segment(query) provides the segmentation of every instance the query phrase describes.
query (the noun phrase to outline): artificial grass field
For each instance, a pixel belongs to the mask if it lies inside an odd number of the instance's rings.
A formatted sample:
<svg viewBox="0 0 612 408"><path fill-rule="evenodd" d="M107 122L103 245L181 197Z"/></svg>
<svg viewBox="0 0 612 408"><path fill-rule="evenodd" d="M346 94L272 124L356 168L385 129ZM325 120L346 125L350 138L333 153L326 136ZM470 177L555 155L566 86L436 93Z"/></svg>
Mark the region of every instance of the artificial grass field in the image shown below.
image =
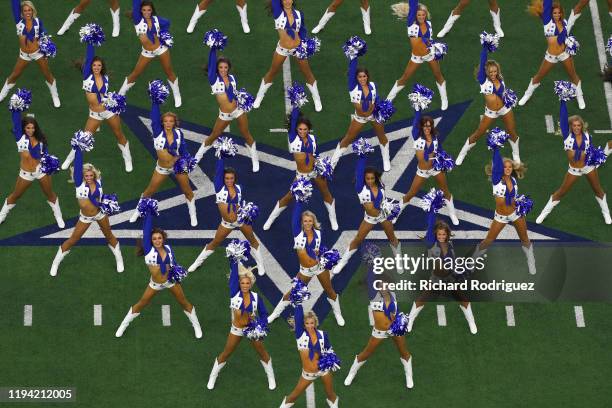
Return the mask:
<svg viewBox="0 0 612 408"><path fill-rule="evenodd" d="M0 294L0 386L76 386L78 407L239 407L276 407L295 385L301 370L293 336L283 321L276 321L265 345L273 358L278 388L268 392L264 373L250 345L242 344L222 371L213 392L204 388L215 356L222 350L229 328L226 260L221 248L183 284L187 297L197 308L205 338L196 341L189 323L170 293L160 293L119 341L113 334L127 310L142 294L149 276L141 260L133 254L133 240L122 239L126 272L117 276L109 249L105 246L78 246L63 262L58 279L47 275L56 246L6 246L0 249L0 262L5 266ZM577 328L572 303L514 303L517 327L506 327L504 303L477 303L473 306L480 333L471 335L456 303L446 303L448 326L437 327L435 303L425 307L407 340L414 357L415 389L406 391L401 364L390 340L364 365L350 389L342 384L355 354L366 344L369 334L362 269L342 293L342 308L348 325L339 329L331 317L322 322L344 364L335 377L335 387L343 407L398 407L412 404L427 407L448 403L460 407L608 407L612 402L609 380L612 369L610 307L607 303L588 303L588 293L583 296L586 328ZM217 27L230 38L223 54L231 58L238 83L254 94L269 65L277 38L261 1L248 0L250 35L243 34L233 0L216 1L190 36L184 32L196 2L157 0L157 13L171 20L175 44L170 53L180 82L184 106L174 110L171 98L163 108L177 112L184 120L212 127L219 110L203 72L209 50L201 45L204 31ZM390 1L372 3L372 36L364 37L358 1L346 1L319 36L323 49L311 61L325 110L315 114L311 103L303 109L313 122L319 143L339 139L345 133L352 110L346 95L346 60L340 47L351 34L367 39L369 52L363 59L383 98L404 69L410 54L405 25L390 14ZM64 159L72 132L83 126L88 115L79 73L72 61L83 57L85 48L78 40L78 28L91 20L101 24L109 37L97 54L105 58L113 91L117 90L135 63L141 48L129 19L122 17L121 37L110 38L111 20L107 2L95 0L63 37L54 36L59 55L49 63L58 83L63 108L55 110L37 66L29 66L16 85L32 89L35 99L31 109L50 140L50 152ZM527 106L514 109L521 145L521 156L530 168L519 189L533 198L536 205L527 220L534 221L549 195L559 186L568 165L560 137L546 133L544 114L558 120L558 102L552 91L553 80L568 78L560 65L548 75ZM455 156L483 113L483 101L473 74L479 55L478 32L493 29L486 2L473 2L445 39L450 49L441 66L447 80L450 105L473 100L444 143L445 150ZM541 62L545 48L540 21L525 14L526 1L500 1L505 36L493 57L501 63L506 84L521 95ZM131 144L135 172L126 176L112 132L105 125L96 136L96 149L87 157L104 172L105 188L118 194L120 201L136 200L150 178L154 160L127 126L122 127ZM611 236L586 180L580 180L546 221L548 227L601 243L604 252ZM572 32L583 45L574 63L583 83L587 109L581 113L592 129L611 129L594 44L592 15L587 7ZM447 176L456 200L492 210L490 185L482 171L490 156L482 139L461 166ZM279 73L260 108L249 113L250 130L259 143L286 149L286 135L268 130L284 126L283 79ZM22 197L0 229L0 240L52 223L51 212L36 185ZM8 109L2 108L3 135L0 139L0 195L2 199L12 191L19 164ZM9 75L18 53L9 3L0 7L3 40L0 44L0 81ZM48 31L54 35L76 2L42 0L35 3ZM166 77L155 60L128 93L128 104L147 109L146 84L150 79ZM63 171L53 179L66 220L79 213L72 186ZM441 28L456 1L429 1L435 34ZM316 25L328 1L300 1L309 30ZM423 66L409 83L420 82L436 91L430 110L439 109L439 98L430 69ZM406 99L408 87L395 100L398 111L391 121L411 118L413 113ZM197 255L201 247L174 246L177 257L185 265ZM605 2L597 1L605 39L612 28ZM611 191L612 175L608 164L598 169L604 190ZM161 304L171 304L172 327L161 327ZM92 326L92 305L103 304L103 326ZM23 327L23 305L33 305L33 326ZM219 218L215 207L198 210L201 217ZM317 406L325 406L323 387L316 385ZM595 145L603 145L610 135L592 134ZM292 60L292 78L304 80ZM121 1L122 13L131 8L131 1ZM254 230L260 235L264 219L259 218ZM272 189L264 183L249 189ZM572 101L569 114L579 113ZM306 406L304 396L294 406ZM567 11L574 2L562 1ZM411 304L405 302L400 305L407 312ZM170 179L164 188L176 187Z"/></svg>

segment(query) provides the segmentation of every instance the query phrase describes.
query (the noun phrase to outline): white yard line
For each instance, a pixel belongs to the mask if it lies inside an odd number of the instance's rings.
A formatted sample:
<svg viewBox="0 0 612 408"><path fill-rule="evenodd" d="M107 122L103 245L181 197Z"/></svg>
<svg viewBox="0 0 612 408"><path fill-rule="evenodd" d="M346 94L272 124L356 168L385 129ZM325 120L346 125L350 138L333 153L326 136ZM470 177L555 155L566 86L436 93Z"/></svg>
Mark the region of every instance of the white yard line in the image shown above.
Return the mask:
<svg viewBox="0 0 612 408"><path fill-rule="evenodd" d="M515 319L514 310L512 305L506 305L505 308L506 312L506 316L507 326L510 327L514 327L516 326Z"/></svg>
<svg viewBox="0 0 612 408"><path fill-rule="evenodd" d="M574 306L574 310L576 322L576 326L579 328L584 328L586 325L584 317L584 314L582 306Z"/></svg>
<svg viewBox="0 0 612 408"><path fill-rule="evenodd" d="M445 311L445 306L443 305L437 305L436 307L437 315L438 325L443 327L447 325L447 323Z"/></svg>
<svg viewBox="0 0 612 408"><path fill-rule="evenodd" d="M269 130L271 134L272 133L288 133L288 130L285 128L273 128Z"/></svg>
<svg viewBox="0 0 612 408"><path fill-rule="evenodd" d="M162 322L163 326L171 326L170 307L169 305L162 305L161 309L162 315Z"/></svg>
<svg viewBox="0 0 612 408"><path fill-rule="evenodd" d="M593 132L596 134L612 134L612 130L594 130Z"/></svg>
<svg viewBox="0 0 612 408"><path fill-rule="evenodd" d="M306 404L307 408L316 408L315 391L314 383L313 381L306 389Z"/></svg>
<svg viewBox="0 0 612 408"><path fill-rule="evenodd" d="M600 68L603 71L606 65L607 54L605 50L603 33L596 0L590 0L589 5L593 21L594 34L596 42L597 52L599 60ZM612 126L612 86L609 82L605 81L603 83L608 112L611 126Z"/></svg>
<svg viewBox="0 0 612 408"><path fill-rule="evenodd" d="M288 88L292 85L291 66L290 61L290 57L287 57L284 62L282 67L283 77L283 84L284 88L283 97L285 104L285 110L287 115L291 113L292 108L289 100L286 96L286 92Z"/></svg>
<svg viewBox="0 0 612 408"><path fill-rule="evenodd" d="M32 326L32 315L33 311L32 309L32 305L24 305L24 326Z"/></svg>
<svg viewBox="0 0 612 408"><path fill-rule="evenodd" d="M552 115L545 115L545 121L547 133L552 134L554 134L555 131L553 117Z"/></svg>
<svg viewBox="0 0 612 408"><path fill-rule="evenodd" d="M94 305L94 326L101 326L102 324L102 305L97 304L99 305Z"/></svg>

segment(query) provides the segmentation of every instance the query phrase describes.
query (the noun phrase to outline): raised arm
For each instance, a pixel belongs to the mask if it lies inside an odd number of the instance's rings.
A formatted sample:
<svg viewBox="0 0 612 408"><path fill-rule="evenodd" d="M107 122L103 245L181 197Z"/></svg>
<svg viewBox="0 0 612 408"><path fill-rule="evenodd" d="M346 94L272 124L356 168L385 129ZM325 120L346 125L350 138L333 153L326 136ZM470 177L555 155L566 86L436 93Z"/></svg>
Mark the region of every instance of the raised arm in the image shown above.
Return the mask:
<svg viewBox="0 0 612 408"><path fill-rule="evenodd" d="M487 78L486 77L485 67L487 60L488 56L488 52L486 46L483 44L480 56L480 63L477 78L479 82L481 85L485 82Z"/></svg>
<svg viewBox="0 0 612 408"><path fill-rule="evenodd" d="M273 16L275 19L279 17L282 13L283 12L282 7L281 0L271 0L271 4Z"/></svg>
<svg viewBox="0 0 612 408"><path fill-rule="evenodd" d="M420 129L421 113L420 108L419 110L415 110L415 114L412 125L412 134L413 140L416 140L419 136Z"/></svg>
<svg viewBox="0 0 612 408"><path fill-rule="evenodd" d="M217 193L223 188L224 184L224 160L222 156L217 159L215 174L214 182L215 192Z"/></svg>
<svg viewBox="0 0 612 408"><path fill-rule="evenodd" d="M21 19L21 9L20 0L12 0L11 2L13 17L16 25Z"/></svg>
<svg viewBox="0 0 612 408"><path fill-rule="evenodd" d="M230 258L230 271L229 286L230 296L232 297L241 290L240 289L238 271L238 263L234 259Z"/></svg>
<svg viewBox="0 0 612 408"><path fill-rule="evenodd" d="M365 168L367 159L368 158L364 156L362 157L360 156L357 161L355 172L355 188L357 193L359 194L363 188L364 184L364 180Z"/></svg>
<svg viewBox="0 0 612 408"><path fill-rule="evenodd" d="M294 317L295 333L295 337L298 338L303 334L304 330L304 314L302 305L297 305L294 309Z"/></svg>
<svg viewBox="0 0 612 408"><path fill-rule="evenodd" d="M18 141L20 140L22 135L21 118L21 112L17 111L12 111L11 113L13 125L13 129L12 129L14 136L15 140Z"/></svg>
<svg viewBox="0 0 612 408"><path fill-rule="evenodd" d="M300 234L302 230L301 221L302 206L302 202L295 200L293 213L292 216L292 228L293 236L295 237Z"/></svg>
<svg viewBox="0 0 612 408"><path fill-rule="evenodd" d="M354 58L354 59L349 61L348 74L347 73L348 77L347 76L348 82L348 89L350 93L357 85L356 76L356 72L358 64L358 57Z"/></svg>
<svg viewBox="0 0 612 408"><path fill-rule="evenodd" d="M148 212L144 219L143 230L143 238L142 242L145 255L149 253L152 247L151 244L152 227L153 221L153 215Z"/></svg>
<svg viewBox="0 0 612 408"><path fill-rule="evenodd" d="M408 13L406 22L407 26L410 26L416 22L416 15L418 7L418 0L409 0L409 13Z"/></svg>
<svg viewBox="0 0 612 408"><path fill-rule="evenodd" d="M427 221L428 223L427 228L427 232L425 237L425 241L429 247L427 248L431 248L435 243L436 239L434 231L435 220L436 218L435 211L429 211Z"/></svg>
<svg viewBox="0 0 612 408"><path fill-rule="evenodd" d="M563 136L565 140L570 134L568 117L567 102L561 99L560 104L560 112L559 117L561 132Z"/></svg>
<svg viewBox="0 0 612 408"><path fill-rule="evenodd" d="M78 188L83 182L83 162L82 151L78 146L73 148L75 150L74 169L73 177L74 181L74 185Z"/></svg>
<svg viewBox="0 0 612 408"><path fill-rule="evenodd" d="M151 105L150 118L151 120L153 137L156 137L162 130L161 118L160 109L160 105L155 103L156 102L152 102Z"/></svg>
<svg viewBox="0 0 612 408"><path fill-rule="evenodd" d="M491 180L493 185L497 184L501 181L503 174L503 161L499 149L493 149L492 166L492 173Z"/></svg>
<svg viewBox="0 0 612 408"><path fill-rule="evenodd" d="M296 128L297 124L297 121L300 114L300 110L299 107L293 107L293 108L290 115L290 123L288 133L289 144L290 143L294 142L293 141L297 136L297 132Z"/></svg>
<svg viewBox="0 0 612 408"><path fill-rule="evenodd" d="M132 3L132 19L134 24L138 24L141 20L142 19L141 8L141 0L133 0Z"/></svg>
<svg viewBox="0 0 612 408"><path fill-rule="evenodd" d="M216 68L217 62L217 55L216 51L217 51L215 47L211 47L210 52L209 50L208 69L208 79L211 86L216 82L217 76L217 72Z"/></svg>
<svg viewBox="0 0 612 408"><path fill-rule="evenodd" d="M541 17L543 24L546 24L551 21L552 17L552 0L544 0L543 3L543 11Z"/></svg>
<svg viewBox="0 0 612 408"><path fill-rule="evenodd" d="M82 70L83 74L83 79L87 79L91 74L91 66L95 53L94 45L87 43L86 48L86 55Z"/></svg>

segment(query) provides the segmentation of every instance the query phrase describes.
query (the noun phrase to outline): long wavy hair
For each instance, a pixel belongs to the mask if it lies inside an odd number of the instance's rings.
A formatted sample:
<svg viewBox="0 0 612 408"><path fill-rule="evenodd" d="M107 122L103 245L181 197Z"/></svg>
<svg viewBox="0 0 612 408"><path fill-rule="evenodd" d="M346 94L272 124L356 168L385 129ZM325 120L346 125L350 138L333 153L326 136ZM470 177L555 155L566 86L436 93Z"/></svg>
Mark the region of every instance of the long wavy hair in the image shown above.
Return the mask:
<svg viewBox="0 0 612 408"><path fill-rule="evenodd" d="M537 17L541 17L543 13L544 9L543 4L543 0L531 0L530 4L527 7L527 12L532 15ZM552 5L552 10L556 9L560 10L562 20L565 16L565 13L563 7L558 1L554 1Z"/></svg>
<svg viewBox="0 0 612 408"><path fill-rule="evenodd" d="M265 5L268 15L272 16L273 15L272 8L272 1L274 0L267 0ZM297 4L297 0L293 0L293 4L292 5L294 9L296 9L298 8ZM281 6L282 4L282 0L278 0L281 1Z"/></svg>
<svg viewBox="0 0 612 408"><path fill-rule="evenodd" d="M230 59L226 57L222 56L218 57L216 65L216 72L218 76L219 74L219 65L222 63L226 63L228 66L228 76L231 71L232 67L232 65Z"/></svg>
<svg viewBox="0 0 612 408"><path fill-rule="evenodd" d="M139 256L144 256L145 254L144 250L143 239L148 239L150 243L152 240L152 236L157 233L162 235L162 239L163 239L162 245L166 243L168 238L168 236L166 232L162 229L157 227L154 227L151 232L151 236L147 237L140 238L136 240L136 255Z"/></svg>
<svg viewBox="0 0 612 408"><path fill-rule="evenodd" d="M423 116L419 122L418 127L419 125L419 137L424 138L425 138L425 136L423 130L423 126L428 122L431 126L431 133L432 137L437 137L438 135L438 131L435 125L433 118L430 116Z"/></svg>
<svg viewBox="0 0 612 408"><path fill-rule="evenodd" d="M26 0L22 1L21 0L20 7L21 16L23 19L23 13L22 11L24 6L27 6L31 8L32 10L32 19L38 18L37 17L37 10L32 1Z"/></svg>
<svg viewBox="0 0 612 408"><path fill-rule="evenodd" d="M384 188L384 184L383 184L381 179L382 173L376 168L372 166L367 166L364 171L364 179L363 181L365 186L365 176L368 174L373 174L375 178L375 184L380 188Z"/></svg>
<svg viewBox="0 0 612 408"><path fill-rule="evenodd" d="M396 3L390 6L392 10L392 14L394 14L398 19L402 20L406 19L410 11L409 3L405 2L399 2L401 3ZM426 12L427 20L431 20L431 15L427 7L423 3L418 3L417 11L421 10Z"/></svg>
<svg viewBox="0 0 612 408"><path fill-rule="evenodd" d="M488 71L491 66L495 66L496 67L498 72L497 77L498 80L502 82L503 78L501 66L496 60L491 59L486 61L484 69L485 73L485 76L489 77L488 76ZM477 78L479 70L479 66L477 65L474 69L474 78Z"/></svg>
<svg viewBox="0 0 612 408"><path fill-rule="evenodd" d="M35 129L33 135L36 140L42 143L46 146L48 146L48 142L46 136L42 131L37 121L33 118L28 116L24 116L21 121L22 133L25 134L25 129L28 124L33 124Z"/></svg>
<svg viewBox="0 0 612 408"><path fill-rule="evenodd" d="M309 217L313 219L313 229L320 230L321 226L319 220L318 222L317 216L311 211L307 210L302 212L300 220L302 220L305 216Z"/></svg>
<svg viewBox="0 0 612 408"><path fill-rule="evenodd" d="M512 159L505 157L502 160L504 164L508 162L512 163L513 170L511 175L518 179L523 179L528 169L524 163L515 163ZM492 175L492 163L490 163L485 166L485 173L490 179Z"/></svg>

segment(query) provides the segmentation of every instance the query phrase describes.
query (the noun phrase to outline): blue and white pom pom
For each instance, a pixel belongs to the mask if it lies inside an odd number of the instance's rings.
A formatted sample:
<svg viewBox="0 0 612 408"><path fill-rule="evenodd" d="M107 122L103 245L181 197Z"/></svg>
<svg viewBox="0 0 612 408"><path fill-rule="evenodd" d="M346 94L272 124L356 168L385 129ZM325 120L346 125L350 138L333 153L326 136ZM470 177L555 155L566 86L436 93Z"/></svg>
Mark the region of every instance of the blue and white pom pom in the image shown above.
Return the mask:
<svg viewBox="0 0 612 408"><path fill-rule="evenodd" d="M506 132L498 127L493 128L487 136L487 145L489 150L496 150L502 148L507 140L509 139L510 135Z"/></svg>
<svg viewBox="0 0 612 408"><path fill-rule="evenodd" d="M174 46L174 41L173 37L169 31L165 30L166 31L161 31L159 35L160 44L165 46L168 48L172 48L173 44Z"/></svg>
<svg viewBox="0 0 612 408"><path fill-rule="evenodd" d="M334 351L331 349L327 350L323 350L319 358L318 367L319 371L324 372L332 371L333 372L338 371L341 367L341 361Z"/></svg>
<svg viewBox="0 0 612 408"><path fill-rule="evenodd" d="M127 108L126 97L115 92L108 92L103 99L103 104L106 109L111 112L116 114L120 114L125 112Z"/></svg>
<svg viewBox="0 0 612 408"><path fill-rule="evenodd" d="M612 36L610 36L610 37L607 41L605 48L608 53L612 56Z"/></svg>
<svg viewBox="0 0 612 408"><path fill-rule="evenodd" d="M237 152L237 147L232 138L228 136L220 136L213 144L213 148L216 150L215 155L217 158L235 156Z"/></svg>
<svg viewBox="0 0 612 408"><path fill-rule="evenodd" d="M434 170L438 171L449 172L455 167L455 162L452 156L445 151L439 148L436 155L434 156L432 165L433 165Z"/></svg>
<svg viewBox="0 0 612 408"><path fill-rule="evenodd" d="M168 87L163 81L159 79L154 80L149 82L148 91L149 96L152 102L156 104L160 105L164 103L168 97L170 93L170 91Z"/></svg>
<svg viewBox="0 0 612 408"><path fill-rule="evenodd" d="M93 134L89 132L81 130L77 130L71 140L71 146L74 150L78 147L81 151L86 152L90 152L94 148L94 144L95 140Z"/></svg>
<svg viewBox="0 0 612 408"><path fill-rule="evenodd" d="M298 278L293 278L292 285L288 298L292 305L295 306L302 304L304 301L309 299L311 295L310 291L308 290L308 286Z"/></svg>
<svg viewBox="0 0 612 408"><path fill-rule="evenodd" d="M23 88L19 88L11 97L9 101L9 110L12 112L22 112L28 109L32 102L32 93L30 90Z"/></svg>
<svg viewBox="0 0 612 408"><path fill-rule="evenodd" d="M180 283L187 277L188 273L188 271L180 265L176 264L173 264L170 268L168 272L168 275L167 280L172 283Z"/></svg>
<svg viewBox="0 0 612 408"><path fill-rule="evenodd" d="M576 85L568 81L554 81L554 91L561 101L568 101L576 97Z"/></svg>
<svg viewBox="0 0 612 408"><path fill-rule="evenodd" d="M529 196L521 194L522 195L518 195L515 199L515 202L516 206L515 213L520 216L526 216L531 210L533 206L533 201Z"/></svg>
<svg viewBox="0 0 612 408"><path fill-rule="evenodd" d="M308 101L308 99L304 87L298 82L294 80L293 85L287 88L287 96L293 108L299 108L305 105Z"/></svg>
<svg viewBox="0 0 612 408"><path fill-rule="evenodd" d="M252 202L247 202L243 200L237 212L237 222L247 225L252 225L254 221L258 216L260 211L258 206Z"/></svg>
<svg viewBox="0 0 612 408"><path fill-rule="evenodd" d="M290 191L293 196L295 200L300 202L305 203L309 201L312 195L313 187L312 182L308 178L300 176L292 183L290 187Z"/></svg>
<svg viewBox="0 0 612 408"><path fill-rule="evenodd" d="M593 166L598 167L605 163L607 157L603 148L591 146L586 150L585 163L588 166Z"/></svg>
<svg viewBox="0 0 612 408"><path fill-rule="evenodd" d="M438 190L433 187L421 200L419 205L425 212L429 212L433 211L433 212L437 213L444 207L445 203L444 198L444 194L442 190Z"/></svg>
<svg viewBox="0 0 612 408"><path fill-rule="evenodd" d="M147 197L141 197L137 205L137 210L141 217L145 218L149 214L155 216L159 216L158 205L158 201L155 199Z"/></svg>
<svg viewBox="0 0 612 408"><path fill-rule="evenodd" d="M105 35L103 29L98 24L92 23L88 23L79 30L80 41L94 46L100 46L104 43L105 39Z"/></svg>
<svg viewBox="0 0 612 408"><path fill-rule="evenodd" d="M205 33L203 43L207 46L219 50L223 50L227 44L227 36L223 34L224 33L217 29L213 29Z"/></svg>
<svg viewBox="0 0 612 408"><path fill-rule="evenodd" d="M360 57L366 54L367 50L367 42L358 36L351 36L345 43L342 47L344 53L346 57L350 60Z"/></svg>
<svg viewBox="0 0 612 408"><path fill-rule="evenodd" d="M319 251L323 254L319 256L319 262L322 268L325 270L331 271L338 263L341 257L339 251L336 249L327 250L325 247L321 247Z"/></svg>
<svg viewBox="0 0 612 408"><path fill-rule="evenodd" d="M409 317L403 312L396 313L395 319L392 323L388 331L392 335L398 337L404 336L407 334L408 330Z"/></svg>
<svg viewBox="0 0 612 408"><path fill-rule="evenodd" d="M100 209L104 214L108 215L112 215L120 212L121 210L116 194L103 194L101 199L99 203L100 203Z"/></svg>
<svg viewBox="0 0 612 408"><path fill-rule="evenodd" d="M502 95L502 99L505 107L508 108L512 108L516 106L518 99L517 95L516 94L512 89L506 88L503 93Z"/></svg>
<svg viewBox="0 0 612 408"><path fill-rule="evenodd" d="M39 51L47 58L53 58L56 56L57 50L56 44L51 40L51 36L46 33L40 36L39 43Z"/></svg>
<svg viewBox="0 0 612 408"><path fill-rule="evenodd" d="M320 50L321 42L319 38L315 37L309 37L311 38L302 39L299 45L295 49L295 54L294 52L295 57L301 60L309 59L316 53Z"/></svg>
<svg viewBox="0 0 612 408"><path fill-rule="evenodd" d="M248 259L248 255L250 252L250 245L248 241L242 240L234 239L227 245L226 250L226 257L231 258L235 262L239 262Z"/></svg>
<svg viewBox="0 0 612 408"><path fill-rule="evenodd" d="M367 156L370 153L374 151L374 148L365 138L361 137L360 138L353 142L352 145L353 152L355 152L358 156L363 157Z"/></svg>
<svg viewBox="0 0 612 408"><path fill-rule="evenodd" d="M565 40L565 52L571 56L575 56L580 48L580 44L573 35L568 35Z"/></svg>
<svg viewBox="0 0 612 408"><path fill-rule="evenodd" d="M314 168L318 176L322 177L329 181L331 181L333 177L333 173L334 169L330 157L325 157L317 156L315 162Z"/></svg>
<svg viewBox="0 0 612 408"><path fill-rule="evenodd" d="M448 51L448 47L446 43L435 41L431 41L430 50L432 50L434 57L435 60L442 60L447 53Z"/></svg>
<svg viewBox="0 0 612 408"><path fill-rule="evenodd" d="M374 264L376 258L380 258L382 256L382 252L379 246L373 243L367 242L362 248L362 260L370 265Z"/></svg>
<svg viewBox="0 0 612 408"><path fill-rule="evenodd" d="M268 324L267 319L263 319L258 317L250 321L244 329L244 333L249 340L256 341L262 341L268 334L270 330Z"/></svg>
<svg viewBox="0 0 612 408"><path fill-rule="evenodd" d="M181 155L175 162L173 168L175 174L187 174L192 172L196 168L197 164L197 160L189 154Z"/></svg>
<svg viewBox="0 0 612 408"><path fill-rule="evenodd" d="M40 168L43 173L48 175L53 174L59 171L60 167L60 163L59 158L55 156L47 153L42 155L40 162L41 168Z"/></svg>
<svg viewBox="0 0 612 408"><path fill-rule="evenodd" d="M397 111L393 104L391 100L384 100L376 103L372 113L376 122L382 124L383 124L390 119L392 115Z"/></svg>
<svg viewBox="0 0 612 408"><path fill-rule="evenodd" d="M381 204L381 211L385 216L388 221L392 221L398 217L401 211L401 206L400 202L391 198L386 198Z"/></svg>
<svg viewBox="0 0 612 408"><path fill-rule="evenodd" d="M500 38L498 34L492 34L488 33L484 30L480 35L480 42L483 47L487 48L487 51L491 53L495 52L499 46L499 38Z"/></svg>
<svg viewBox="0 0 612 408"><path fill-rule="evenodd" d="M413 87L413 92L408 95L409 100L416 111L423 110L427 109L431 102L434 94L432 90L420 84L415 83Z"/></svg>
<svg viewBox="0 0 612 408"><path fill-rule="evenodd" d="M245 112L248 112L252 110L255 99L245 88L242 88L235 93L238 108Z"/></svg>

